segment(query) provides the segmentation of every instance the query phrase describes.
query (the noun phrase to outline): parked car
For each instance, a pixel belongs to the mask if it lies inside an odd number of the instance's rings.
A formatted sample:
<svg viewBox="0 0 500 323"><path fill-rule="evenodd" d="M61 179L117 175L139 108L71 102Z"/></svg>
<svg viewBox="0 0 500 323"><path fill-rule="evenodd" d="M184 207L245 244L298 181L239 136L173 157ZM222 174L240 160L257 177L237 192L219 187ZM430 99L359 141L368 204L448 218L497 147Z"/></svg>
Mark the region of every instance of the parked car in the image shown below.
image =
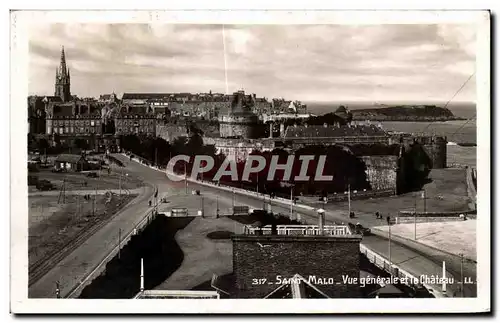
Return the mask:
<svg viewBox="0 0 500 323"><path fill-rule="evenodd" d="M370 235L371 233L371 229L369 228L364 227L360 224L358 222L355 226L355 230L357 234L366 235Z"/></svg>
<svg viewBox="0 0 500 323"><path fill-rule="evenodd" d="M54 189L54 186L50 181L42 179L43 180L38 180L38 182L36 184L36 188L42 191L49 191Z"/></svg>
<svg viewBox="0 0 500 323"><path fill-rule="evenodd" d="M96 178L98 177L97 173L95 172L89 172L87 175L87 177Z"/></svg>

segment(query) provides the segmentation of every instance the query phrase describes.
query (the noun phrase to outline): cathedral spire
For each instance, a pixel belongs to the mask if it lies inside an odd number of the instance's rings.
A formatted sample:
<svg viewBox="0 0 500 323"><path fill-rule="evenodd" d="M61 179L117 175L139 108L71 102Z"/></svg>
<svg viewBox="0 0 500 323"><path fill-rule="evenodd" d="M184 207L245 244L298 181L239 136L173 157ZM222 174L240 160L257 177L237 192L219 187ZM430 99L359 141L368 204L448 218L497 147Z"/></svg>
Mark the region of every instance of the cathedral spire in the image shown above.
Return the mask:
<svg viewBox="0 0 500 323"><path fill-rule="evenodd" d="M67 68L65 55L64 46L62 46L60 60L60 64L56 72L55 92L55 96L61 97L62 101L65 102L69 101L71 97L70 90L70 83L69 68Z"/></svg>
<svg viewBox="0 0 500 323"><path fill-rule="evenodd" d="M60 73L61 75L65 75L67 74L66 65L66 61L65 57L64 46L62 46L61 54L60 65Z"/></svg>

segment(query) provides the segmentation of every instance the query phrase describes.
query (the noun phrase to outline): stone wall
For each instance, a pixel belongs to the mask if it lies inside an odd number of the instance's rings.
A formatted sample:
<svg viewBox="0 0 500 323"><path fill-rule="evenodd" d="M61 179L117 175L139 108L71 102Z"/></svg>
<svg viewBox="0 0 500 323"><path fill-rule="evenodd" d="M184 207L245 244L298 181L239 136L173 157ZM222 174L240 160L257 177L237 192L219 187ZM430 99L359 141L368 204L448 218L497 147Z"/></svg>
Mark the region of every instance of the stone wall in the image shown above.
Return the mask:
<svg viewBox="0 0 500 323"><path fill-rule="evenodd" d="M368 179L372 190L393 190L395 195L397 191L398 163L398 156L361 156L361 158L364 162L366 166L367 181Z"/></svg>
<svg viewBox="0 0 500 323"><path fill-rule="evenodd" d="M478 175L475 175L475 169L470 167L466 167L466 175L467 191L469 199L470 199L469 206L471 209L476 210L477 208L477 196L476 185L474 182L474 178Z"/></svg>
<svg viewBox="0 0 500 323"><path fill-rule="evenodd" d="M333 298L353 298L361 296L359 285L353 284L342 284L342 275L359 278L360 264L359 242L361 238L357 236L336 237L326 236L264 236L238 235L233 237L233 271L239 293L238 298L262 298L277 288L276 277L291 278L296 274L300 274L307 280L310 275L323 278L331 278L339 284L314 285L321 291ZM267 279L266 284L253 284L253 279L263 279ZM268 284L269 281L276 284Z"/></svg>
<svg viewBox="0 0 500 323"><path fill-rule="evenodd" d="M156 136L161 138L169 142L171 142L175 140L175 138L183 136L187 137L188 135L187 130L185 125L163 124L157 124L156 127Z"/></svg>
<svg viewBox="0 0 500 323"><path fill-rule="evenodd" d="M222 137L238 137L248 139L255 139L260 138L264 136L265 127L264 124L261 124L256 116L223 116L219 119L220 125L219 123L220 135Z"/></svg>
<svg viewBox="0 0 500 323"><path fill-rule="evenodd" d="M430 158L432 162L432 168L436 169L445 168L447 167L447 138L440 136L429 136L421 135L417 136L406 135L402 139L404 145L407 146L414 142L417 142L421 144L424 150Z"/></svg>
<svg viewBox="0 0 500 323"><path fill-rule="evenodd" d="M249 139L245 140L241 139L221 138L204 137L203 140L205 145L214 145L217 150L217 153L223 153L228 159L237 161L237 162L246 160L251 153L255 150L260 151L269 151L274 149L274 141L262 139L263 140L253 140Z"/></svg>
<svg viewBox="0 0 500 323"><path fill-rule="evenodd" d="M327 137L299 138L295 138L275 139L277 140L281 140L285 146L290 147L294 149L299 149L306 146L311 145L315 145L319 144L330 145L342 144L344 145L367 144L382 144L389 145L391 142L391 138L387 136L351 136L347 137Z"/></svg>

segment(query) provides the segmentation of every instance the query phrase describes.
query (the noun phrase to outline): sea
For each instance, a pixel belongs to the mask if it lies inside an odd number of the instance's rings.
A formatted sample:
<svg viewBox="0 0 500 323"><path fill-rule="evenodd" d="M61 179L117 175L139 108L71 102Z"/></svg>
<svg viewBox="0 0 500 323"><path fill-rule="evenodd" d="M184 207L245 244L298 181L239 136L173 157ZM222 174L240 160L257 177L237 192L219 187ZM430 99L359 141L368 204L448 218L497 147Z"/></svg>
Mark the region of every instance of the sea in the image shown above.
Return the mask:
<svg viewBox="0 0 500 323"><path fill-rule="evenodd" d="M462 146L458 144L464 144L475 145L477 141L476 110L476 104L473 102L464 102L450 103L446 106L446 102L400 102L392 101L390 102L305 102L308 108L308 112L316 115L334 112L341 105L347 106L350 110L382 107L386 106L403 105L435 105L441 107L447 107L455 116L465 118L467 120L456 120L441 122L404 122L390 121L378 122L382 127L389 131L414 133L446 136L448 141L447 152L447 161L448 165L455 164L468 165L474 167L476 166L476 156L477 151L476 146Z"/></svg>

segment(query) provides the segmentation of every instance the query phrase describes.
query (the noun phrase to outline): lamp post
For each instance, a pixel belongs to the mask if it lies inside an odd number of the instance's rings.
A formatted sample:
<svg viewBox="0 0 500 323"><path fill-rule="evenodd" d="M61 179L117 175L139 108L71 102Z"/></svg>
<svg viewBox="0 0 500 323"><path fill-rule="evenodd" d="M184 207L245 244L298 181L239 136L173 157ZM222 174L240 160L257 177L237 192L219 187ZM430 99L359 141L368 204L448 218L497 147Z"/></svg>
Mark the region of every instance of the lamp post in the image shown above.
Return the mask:
<svg viewBox="0 0 500 323"><path fill-rule="evenodd" d="M424 188L422 195L423 200L424 204L424 213L426 213L426 192Z"/></svg>
<svg viewBox="0 0 500 323"><path fill-rule="evenodd" d="M389 264L392 265L391 248L391 220L390 216L387 216L388 229L389 239L388 249L389 257Z"/></svg>
<svg viewBox="0 0 500 323"><path fill-rule="evenodd" d="M204 217L204 198L205 197L201 196L201 204L202 218Z"/></svg>
<svg viewBox="0 0 500 323"><path fill-rule="evenodd" d="M60 298L60 285L58 281L56 281L56 298Z"/></svg>
<svg viewBox="0 0 500 323"><path fill-rule="evenodd" d="M414 240L417 240L417 219L416 221L417 215L417 197L415 197L414 215Z"/></svg>
<svg viewBox="0 0 500 323"><path fill-rule="evenodd" d="M219 218L219 206L218 199L218 195L216 195L216 218Z"/></svg>
<svg viewBox="0 0 500 323"><path fill-rule="evenodd" d="M235 200L235 191L233 187L232 192L232 204L233 212L234 214Z"/></svg>
<svg viewBox="0 0 500 323"><path fill-rule="evenodd" d="M185 194L189 193L188 192L187 181L187 169L186 162L184 162L184 169L185 175L184 173L185 177L184 175L185 190Z"/></svg>
<svg viewBox="0 0 500 323"><path fill-rule="evenodd" d="M118 239L119 237L118 244L118 259L122 258L121 257L121 233L122 229L120 227L119 232Z"/></svg>
<svg viewBox="0 0 500 323"><path fill-rule="evenodd" d="M464 279L463 270L464 256L461 252L460 255L460 267L461 285L461 296L463 299L464 295Z"/></svg>
<svg viewBox="0 0 500 323"><path fill-rule="evenodd" d="M350 183L348 183L348 212L350 213L348 213L350 216L351 212L351 205L350 190Z"/></svg>

